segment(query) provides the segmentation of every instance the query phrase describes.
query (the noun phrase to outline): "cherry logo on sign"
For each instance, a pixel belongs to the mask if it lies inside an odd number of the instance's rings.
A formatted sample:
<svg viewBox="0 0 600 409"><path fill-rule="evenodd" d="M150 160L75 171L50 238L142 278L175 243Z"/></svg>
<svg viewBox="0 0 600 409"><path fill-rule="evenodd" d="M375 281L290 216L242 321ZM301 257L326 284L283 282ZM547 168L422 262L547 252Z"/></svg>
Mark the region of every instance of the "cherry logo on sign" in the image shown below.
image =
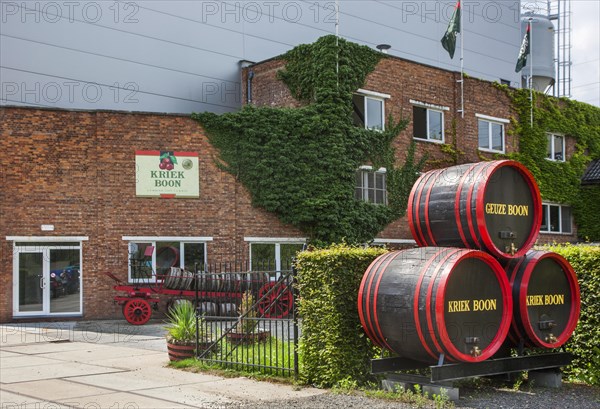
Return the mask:
<svg viewBox="0 0 600 409"><path fill-rule="evenodd" d="M177 164L177 160L175 156L172 151L161 151L159 159L160 160L159 167L162 170L167 170L169 171L174 169L174 165Z"/></svg>

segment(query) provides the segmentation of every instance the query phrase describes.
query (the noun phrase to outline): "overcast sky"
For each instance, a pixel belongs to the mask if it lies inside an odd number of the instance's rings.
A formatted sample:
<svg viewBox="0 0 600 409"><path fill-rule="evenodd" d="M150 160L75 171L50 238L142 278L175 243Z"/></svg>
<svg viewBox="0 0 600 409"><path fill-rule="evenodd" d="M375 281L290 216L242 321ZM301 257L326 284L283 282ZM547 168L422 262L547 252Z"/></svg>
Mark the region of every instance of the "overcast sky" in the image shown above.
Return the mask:
<svg viewBox="0 0 600 409"><path fill-rule="evenodd" d="M572 94L574 99L598 106L600 106L600 1L596 0L572 0L572 64Z"/></svg>

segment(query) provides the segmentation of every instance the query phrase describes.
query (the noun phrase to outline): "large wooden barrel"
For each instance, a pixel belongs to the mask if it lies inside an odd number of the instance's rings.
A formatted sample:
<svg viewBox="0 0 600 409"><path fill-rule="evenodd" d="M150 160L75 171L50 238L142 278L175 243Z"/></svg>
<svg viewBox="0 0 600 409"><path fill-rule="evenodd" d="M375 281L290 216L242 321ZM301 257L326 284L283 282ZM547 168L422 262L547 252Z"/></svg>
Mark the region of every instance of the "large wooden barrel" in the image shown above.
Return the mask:
<svg viewBox="0 0 600 409"><path fill-rule="evenodd" d="M521 259L508 261L505 266L513 293L513 318L508 339L511 344L516 346L521 344L532 347L555 348L559 347L567 341L575 329L580 311L580 293L576 275L568 261L558 254L552 252L536 251L531 251Z"/></svg>
<svg viewBox="0 0 600 409"><path fill-rule="evenodd" d="M540 229L542 214L541 198L537 184L529 171L516 161L502 160L462 165L431 171L422 175L413 186L409 199L407 213L412 236L420 246L437 246L460 247L483 250L499 258L516 258L524 256L536 241Z"/></svg>
<svg viewBox="0 0 600 409"><path fill-rule="evenodd" d="M358 310L361 323L366 333L374 343L401 356L424 362L436 363L441 353L448 361L477 362L490 358L502 345L509 329L512 310L512 302L508 280L499 262L489 255L480 251L465 249L424 247L387 253L374 260L363 276L358 295Z"/></svg>

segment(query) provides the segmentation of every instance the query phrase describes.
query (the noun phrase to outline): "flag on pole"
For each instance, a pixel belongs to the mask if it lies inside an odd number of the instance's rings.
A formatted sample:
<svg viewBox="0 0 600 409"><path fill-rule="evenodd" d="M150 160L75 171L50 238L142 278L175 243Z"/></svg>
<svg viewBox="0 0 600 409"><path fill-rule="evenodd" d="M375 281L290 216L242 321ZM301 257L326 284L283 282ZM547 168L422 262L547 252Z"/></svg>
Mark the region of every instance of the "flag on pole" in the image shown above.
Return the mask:
<svg viewBox="0 0 600 409"><path fill-rule="evenodd" d="M526 66L527 62L527 57L530 52L530 23L527 26L526 32L522 41L521 47L515 69L515 72L519 72Z"/></svg>
<svg viewBox="0 0 600 409"><path fill-rule="evenodd" d="M461 32L460 16L461 12L460 0L456 4L453 14L451 18L446 32L441 41L443 48L448 52L451 59L453 58L455 52L456 42L456 35Z"/></svg>

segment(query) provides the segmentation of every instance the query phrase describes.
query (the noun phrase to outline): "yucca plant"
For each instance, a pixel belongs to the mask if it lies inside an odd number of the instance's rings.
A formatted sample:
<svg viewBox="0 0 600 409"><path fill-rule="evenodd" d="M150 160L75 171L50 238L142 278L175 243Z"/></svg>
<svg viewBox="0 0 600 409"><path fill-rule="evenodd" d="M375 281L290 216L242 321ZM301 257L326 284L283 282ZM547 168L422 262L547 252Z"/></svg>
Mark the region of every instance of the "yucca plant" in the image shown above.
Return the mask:
<svg viewBox="0 0 600 409"><path fill-rule="evenodd" d="M196 330L197 326L195 309L192 303L188 301L183 301L177 303L167 311L167 323L169 324L166 328L168 332L167 337L168 342L182 345L195 343L196 339ZM203 322L202 318L199 319L199 325ZM199 337L202 339L204 334L202 332ZM200 329L204 328L204 325L200 325Z"/></svg>

